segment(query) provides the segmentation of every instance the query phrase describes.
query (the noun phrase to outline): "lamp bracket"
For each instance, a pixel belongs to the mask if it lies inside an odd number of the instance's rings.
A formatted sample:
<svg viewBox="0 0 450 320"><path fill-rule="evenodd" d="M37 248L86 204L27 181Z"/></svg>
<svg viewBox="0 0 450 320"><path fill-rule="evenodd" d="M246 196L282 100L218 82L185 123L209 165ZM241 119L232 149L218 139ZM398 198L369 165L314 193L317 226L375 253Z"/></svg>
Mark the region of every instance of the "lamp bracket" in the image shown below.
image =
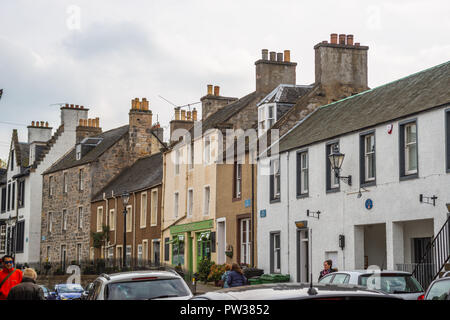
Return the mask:
<svg viewBox="0 0 450 320"><path fill-rule="evenodd" d="M310 211L308 208L307 212L307 216L310 217L319 219L320 217L321 212L319 211Z"/></svg>
<svg viewBox="0 0 450 320"><path fill-rule="evenodd" d="M424 196L422 193L421 195L420 193L419 198L420 203L433 204L431 205L435 206L435 201L436 201L438 197L436 195L430 196L432 197Z"/></svg>

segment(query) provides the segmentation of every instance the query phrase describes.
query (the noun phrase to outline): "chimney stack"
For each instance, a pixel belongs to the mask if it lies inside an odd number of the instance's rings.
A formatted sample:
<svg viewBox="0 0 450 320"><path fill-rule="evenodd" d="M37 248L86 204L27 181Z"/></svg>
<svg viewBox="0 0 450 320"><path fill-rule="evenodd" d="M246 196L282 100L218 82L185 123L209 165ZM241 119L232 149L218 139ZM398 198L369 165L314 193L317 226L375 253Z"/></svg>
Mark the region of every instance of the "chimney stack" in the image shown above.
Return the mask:
<svg viewBox="0 0 450 320"><path fill-rule="evenodd" d="M52 128L48 126L48 122L40 121L32 121L30 126L26 127L28 128L28 143L39 142L47 142L51 137L52 132Z"/></svg>
<svg viewBox="0 0 450 320"><path fill-rule="evenodd" d="M61 112L61 124L64 125L64 129L69 131L71 130L75 131L80 122L80 119L87 119L89 109L84 109L84 107L79 105L70 104L66 103L65 106L60 108ZM44 123L41 125L44 126Z"/></svg>
<svg viewBox="0 0 450 320"><path fill-rule="evenodd" d="M233 98L220 96L220 87L218 86L208 85L208 94L199 99L202 103L202 119L206 119L210 115L229 103L237 100L237 98Z"/></svg>

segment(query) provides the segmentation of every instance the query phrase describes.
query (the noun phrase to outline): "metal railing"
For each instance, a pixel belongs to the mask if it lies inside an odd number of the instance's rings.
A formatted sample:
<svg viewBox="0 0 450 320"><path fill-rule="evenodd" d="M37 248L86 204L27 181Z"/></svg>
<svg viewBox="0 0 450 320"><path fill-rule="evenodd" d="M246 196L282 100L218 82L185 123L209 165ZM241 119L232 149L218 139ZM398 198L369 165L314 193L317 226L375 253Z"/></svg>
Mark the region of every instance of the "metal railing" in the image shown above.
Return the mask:
<svg viewBox="0 0 450 320"><path fill-rule="evenodd" d="M419 263L415 267L412 272L413 276L420 282L425 290L433 280L438 277L440 273L444 268L445 264L449 262L450 254L450 217L449 217L433 240L429 245Z"/></svg>

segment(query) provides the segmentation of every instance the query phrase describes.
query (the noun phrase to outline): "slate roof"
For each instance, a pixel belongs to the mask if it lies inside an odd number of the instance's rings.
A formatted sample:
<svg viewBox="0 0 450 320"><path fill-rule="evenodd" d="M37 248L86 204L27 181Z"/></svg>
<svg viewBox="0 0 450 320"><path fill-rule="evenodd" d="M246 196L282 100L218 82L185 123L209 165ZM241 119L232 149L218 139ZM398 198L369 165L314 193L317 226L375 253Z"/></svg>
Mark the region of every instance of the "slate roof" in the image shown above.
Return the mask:
<svg viewBox="0 0 450 320"><path fill-rule="evenodd" d="M371 127L408 116L436 107L450 103L450 61L395 81L344 99L318 108L306 118L301 121L280 139L279 148L281 153L289 150L336 137L341 135Z"/></svg>
<svg viewBox="0 0 450 320"><path fill-rule="evenodd" d="M72 148L66 155L44 172L44 174L52 173L58 171L85 164L92 162L96 160L105 152L118 141L126 134L128 134L129 126L125 125L105 132L95 137L102 138L102 141L94 148L86 154L79 160L76 160L76 147Z"/></svg>
<svg viewBox="0 0 450 320"><path fill-rule="evenodd" d="M278 103L295 104L299 98L307 93L312 90L313 86L289 85L281 84L259 102L258 106L265 103L271 103L275 102Z"/></svg>
<svg viewBox="0 0 450 320"><path fill-rule="evenodd" d="M30 144L26 143L19 142L20 151L21 167L24 168L29 166L29 156Z"/></svg>
<svg viewBox="0 0 450 320"><path fill-rule="evenodd" d="M103 193L105 193L107 198L112 197L112 192L116 195L120 195L126 192L134 192L154 187L162 183L163 169L163 157L161 152L150 156L138 159L133 165L124 169L107 185L92 198L92 202L103 200Z"/></svg>

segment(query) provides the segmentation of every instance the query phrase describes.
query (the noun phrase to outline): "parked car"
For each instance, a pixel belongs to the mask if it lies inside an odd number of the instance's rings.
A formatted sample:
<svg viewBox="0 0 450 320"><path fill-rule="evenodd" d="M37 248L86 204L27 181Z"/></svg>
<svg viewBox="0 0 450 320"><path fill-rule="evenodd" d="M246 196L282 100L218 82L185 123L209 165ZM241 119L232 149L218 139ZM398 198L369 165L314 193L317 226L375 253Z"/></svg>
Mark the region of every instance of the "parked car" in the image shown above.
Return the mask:
<svg viewBox="0 0 450 320"><path fill-rule="evenodd" d="M47 287L43 285L39 285L42 289L44 293L44 297L47 301L50 292L48 288Z"/></svg>
<svg viewBox="0 0 450 320"><path fill-rule="evenodd" d="M390 300L397 301L401 299L382 292L365 288L357 285L346 285L342 284L338 285L328 284L313 284L312 290L309 283L275 283L273 284L263 284L223 289L206 293L192 298L191 300Z"/></svg>
<svg viewBox="0 0 450 320"><path fill-rule="evenodd" d="M418 281L413 277L411 273L399 271L381 271L374 273L368 270L357 270L355 271L341 271L332 273L320 279L319 283L328 284L326 283L337 284L349 284L360 285L371 289L375 289L393 295L398 296L406 300L423 300L424 296L424 290Z"/></svg>
<svg viewBox="0 0 450 320"><path fill-rule="evenodd" d="M425 295L424 301L425 300L450 300L450 271L448 271L440 278L433 281L429 286Z"/></svg>
<svg viewBox="0 0 450 320"><path fill-rule="evenodd" d="M126 272L113 274L109 275L105 274L100 275L94 282L93 286L88 295L87 300L150 300L154 299L181 300L185 300L190 299L193 295L183 278L179 274L174 271L135 271L133 272Z"/></svg>
<svg viewBox="0 0 450 320"><path fill-rule="evenodd" d="M87 300L87 298L89 294L89 293L93 288L93 284L92 282L90 283L86 286L85 291L81 294L80 299L81 300Z"/></svg>
<svg viewBox="0 0 450 320"><path fill-rule="evenodd" d="M83 287L79 284L58 284L56 285L55 286L55 291L50 293L49 298L50 296L50 300L69 300L80 299L81 296L84 291Z"/></svg>

